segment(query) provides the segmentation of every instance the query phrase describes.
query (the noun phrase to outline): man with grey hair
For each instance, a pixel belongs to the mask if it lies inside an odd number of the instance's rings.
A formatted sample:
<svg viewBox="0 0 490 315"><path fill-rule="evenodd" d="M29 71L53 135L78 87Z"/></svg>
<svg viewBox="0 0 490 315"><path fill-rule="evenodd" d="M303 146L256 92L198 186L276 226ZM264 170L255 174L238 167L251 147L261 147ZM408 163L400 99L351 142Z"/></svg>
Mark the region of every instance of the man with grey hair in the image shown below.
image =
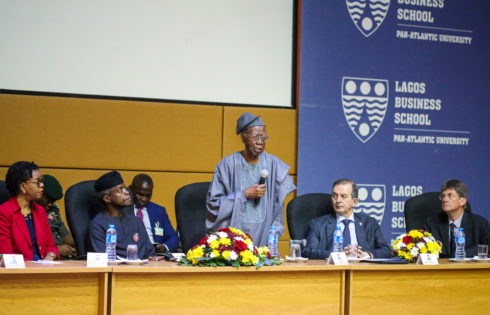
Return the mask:
<svg viewBox="0 0 490 315"><path fill-rule="evenodd" d="M390 256L391 250L384 238L378 223L375 219L366 215L359 213L354 213L353 210L358 201L358 191L357 186L351 179L340 179L334 182L332 189L332 205L335 212L311 220L307 237L307 244L303 251L303 256L313 259L323 259L328 258L333 249L333 238L337 225L339 225L343 234L343 243L345 253L349 256L356 252L358 258L365 257L384 258Z"/></svg>
<svg viewBox="0 0 490 315"><path fill-rule="evenodd" d="M238 228L252 237L255 246L263 246L267 244L268 232L271 226L275 226L279 236L284 233L284 203L286 196L296 188L291 178L288 174L289 166L276 157L264 151L268 138L266 134L266 127L260 116L256 116L245 111L237 121L236 134L240 136L244 146L244 150L230 155L222 159L217 166L207 196L206 228L213 231L225 227L231 227ZM261 177L265 177L262 183ZM263 170L267 171L268 175Z"/></svg>
<svg viewBox="0 0 490 315"><path fill-rule="evenodd" d="M438 213L428 217L425 223L425 229L434 235L433 236L443 244L441 258L452 258L455 254L455 238L456 232L460 226L464 230L466 238L465 247L466 256L471 257L477 255L477 244L485 244L489 245L489 225L487 220L481 216L477 215L465 210L467 208L468 190L466 186L462 181L456 179L452 179L443 183L440 196L443 212Z"/></svg>

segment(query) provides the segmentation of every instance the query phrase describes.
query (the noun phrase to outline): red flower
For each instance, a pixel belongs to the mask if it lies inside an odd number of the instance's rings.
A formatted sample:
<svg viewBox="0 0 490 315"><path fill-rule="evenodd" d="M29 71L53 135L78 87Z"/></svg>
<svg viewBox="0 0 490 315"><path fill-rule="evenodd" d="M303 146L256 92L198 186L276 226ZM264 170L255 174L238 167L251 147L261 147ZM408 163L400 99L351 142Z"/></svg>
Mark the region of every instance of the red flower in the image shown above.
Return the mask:
<svg viewBox="0 0 490 315"><path fill-rule="evenodd" d="M204 237L200 240L199 246L200 245L207 245L208 237L206 236Z"/></svg>
<svg viewBox="0 0 490 315"><path fill-rule="evenodd" d="M245 250L247 249L247 245L243 241L239 240L235 240L234 242L235 248L239 250L240 252Z"/></svg>
<svg viewBox="0 0 490 315"><path fill-rule="evenodd" d="M216 231L221 232L225 232L229 234L231 232L229 228L221 228Z"/></svg>
<svg viewBox="0 0 490 315"><path fill-rule="evenodd" d="M413 242L413 238L411 236L407 235L403 238L403 243L407 244L407 245Z"/></svg>
<svg viewBox="0 0 490 315"><path fill-rule="evenodd" d="M268 259L272 259L272 256L270 252L267 252L267 257Z"/></svg>

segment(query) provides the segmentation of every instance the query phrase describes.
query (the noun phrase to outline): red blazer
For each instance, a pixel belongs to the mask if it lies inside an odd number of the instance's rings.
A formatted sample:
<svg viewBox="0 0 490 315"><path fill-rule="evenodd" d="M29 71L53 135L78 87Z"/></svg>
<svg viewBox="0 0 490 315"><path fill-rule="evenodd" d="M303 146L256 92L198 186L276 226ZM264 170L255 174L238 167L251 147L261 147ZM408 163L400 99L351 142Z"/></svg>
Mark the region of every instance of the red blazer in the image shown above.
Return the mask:
<svg viewBox="0 0 490 315"><path fill-rule="evenodd" d="M26 223L15 195L6 202L0 205L0 254L22 254L25 260L33 260L33 249L30 234ZM53 239L51 230L48 221L46 212L44 208L36 203L32 202L31 207L36 234L38 249L42 259L45 258L48 252L53 252L57 254L59 259L59 253L56 245Z"/></svg>

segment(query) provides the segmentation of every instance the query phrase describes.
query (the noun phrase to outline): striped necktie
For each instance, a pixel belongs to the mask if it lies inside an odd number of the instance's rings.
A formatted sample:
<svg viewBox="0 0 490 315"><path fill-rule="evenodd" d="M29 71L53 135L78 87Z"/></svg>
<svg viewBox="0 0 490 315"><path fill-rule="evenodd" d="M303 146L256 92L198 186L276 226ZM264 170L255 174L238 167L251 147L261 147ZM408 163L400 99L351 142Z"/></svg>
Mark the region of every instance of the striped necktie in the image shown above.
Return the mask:
<svg viewBox="0 0 490 315"><path fill-rule="evenodd" d="M454 223L451 223L450 226L450 252L449 254L451 258L453 258L455 254L455 250L456 244L455 239L455 235L454 231L456 227Z"/></svg>

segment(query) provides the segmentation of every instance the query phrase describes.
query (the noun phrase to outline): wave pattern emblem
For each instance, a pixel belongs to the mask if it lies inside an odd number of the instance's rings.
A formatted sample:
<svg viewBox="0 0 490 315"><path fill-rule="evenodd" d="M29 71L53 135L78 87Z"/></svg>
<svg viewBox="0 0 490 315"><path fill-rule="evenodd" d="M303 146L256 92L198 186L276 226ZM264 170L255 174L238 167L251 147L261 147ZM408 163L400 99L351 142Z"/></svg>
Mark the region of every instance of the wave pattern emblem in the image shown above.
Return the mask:
<svg viewBox="0 0 490 315"><path fill-rule="evenodd" d="M384 119L388 105L388 96L389 88L387 80L378 79L347 77L343 77L342 82L342 102L344 114L348 124L352 131L361 142L366 143L378 131Z"/></svg>
<svg viewBox="0 0 490 315"><path fill-rule="evenodd" d="M390 4L390 0L346 0L346 5L351 18L355 25L358 29L365 37L369 37L371 35L377 30L384 20L387 14Z"/></svg>
<svg viewBox="0 0 490 315"><path fill-rule="evenodd" d="M354 213L362 213L371 217L377 220L378 224L381 225L383 218L385 209L386 199L386 190L385 185L381 184L357 184L359 192L358 195L359 201L354 208Z"/></svg>

